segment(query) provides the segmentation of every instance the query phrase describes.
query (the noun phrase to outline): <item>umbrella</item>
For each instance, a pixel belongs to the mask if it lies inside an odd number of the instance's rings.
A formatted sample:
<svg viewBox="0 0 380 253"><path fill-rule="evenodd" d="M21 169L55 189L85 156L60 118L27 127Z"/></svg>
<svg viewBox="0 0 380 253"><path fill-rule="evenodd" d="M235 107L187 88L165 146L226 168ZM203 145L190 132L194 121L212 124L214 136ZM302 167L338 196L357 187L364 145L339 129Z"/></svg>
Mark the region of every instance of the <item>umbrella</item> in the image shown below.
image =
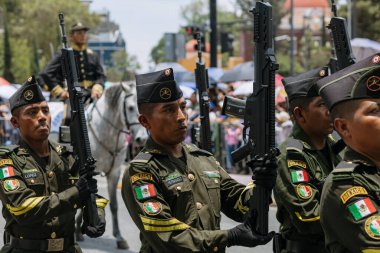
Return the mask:
<svg viewBox="0 0 380 253"><path fill-rule="evenodd" d="M208 70L209 79L210 78L212 78L217 81L220 80L221 76L224 74L224 70L220 68L214 67L210 67Z"/></svg>
<svg viewBox="0 0 380 253"><path fill-rule="evenodd" d="M249 95L253 93L253 82L251 81L243 81L236 84L233 86L237 88L233 91L233 93L234 95L239 96L244 96Z"/></svg>
<svg viewBox="0 0 380 253"><path fill-rule="evenodd" d="M196 81L195 75L194 73L186 72L188 73L184 73L181 77L180 76L178 82L191 82L195 83ZM208 78L209 76L209 83L216 83L216 80L209 75Z"/></svg>
<svg viewBox="0 0 380 253"><path fill-rule="evenodd" d="M0 77L0 85L10 85L10 82L5 79L6 78Z"/></svg>
<svg viewBox="0 0 380 253"><path fill-rule="evenodd" d="M220 79L221 82L230 82L243 81L254 80L254 65L253 61L250 61L237 65L233 68L223 74Z"/></svg>
<svg viewBox="0 0 380 253"><path fill-rule="evenodd" d="M196 89L196 85L195 82L178 82L178 85L181 86L190 87L188 88Z"/></svg>
<svg viewBox="0 0 380 253"><path fill-rule="evenodd" d="M352 40L351 39L351 44L353 53L358 61L359 61L368 57L380 51L380 43L375 41L364 38L356 38Z"/></svg>
<svg viewBox="0 0 380 253"><path fill-rule="evenodd" d="M18 88L12 85L0 85L0 97L7 100L16 92L17 89Z"/></svg>
<svg viewBox="0 0 380 253"><path fill-rule="evenodd" d="M184 98L190 98L191 96L195 91L195 90L189 87L180 85L181 86L179 86L183 93Z"/></svg>

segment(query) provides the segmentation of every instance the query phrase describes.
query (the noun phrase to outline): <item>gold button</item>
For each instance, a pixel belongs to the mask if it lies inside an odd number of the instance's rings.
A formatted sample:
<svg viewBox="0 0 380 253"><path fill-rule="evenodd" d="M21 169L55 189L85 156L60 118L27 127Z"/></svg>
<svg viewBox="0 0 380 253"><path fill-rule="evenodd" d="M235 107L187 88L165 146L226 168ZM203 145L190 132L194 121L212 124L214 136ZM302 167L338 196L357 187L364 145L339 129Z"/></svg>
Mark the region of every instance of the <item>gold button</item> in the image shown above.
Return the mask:
<svg viewBox="0 0 380 253"><path fill-rule="evenodd" d="M219 183L219 180L217 179L214 180L215 183Z"/></svg>
<svg viewBox="0 0 380 253"><path fill-rule="evenodd" d="M56 192L52 192L51 195L54 195L55 193Z"/></svg>
<svg viewBox="0 0 380 253"><path fill-rule="evenodd" d="M71 182L71 184L74 184L75 182L76 181L72 179Z"/></svg>
<svg viewBox="0 0 380 253"><path fill-rule="evenodd" d="M79 52L81 56L83 55L83 51L81 51Z"/></svg>
<svg viewBox="0 0 380 253"><path fill-rule="evenodd" d="M216 163L219 167L220 165L220 164L217 160Z"/></svg>
<svg viewBox="0 0 380 253"><path fill-rule="evenodd" d="M76 209L77 208L77 204L74 204L73 208Z"/></svg>
<svg viewBox="0 0 380 253"><path fill-rule="evenodd" d="M80 57L80 61L83 61L85 59L82 57Z"/></svg>
<svg viewBox="0 0 380 253"><path fill-rule="evenodd" d="M176 189L179 191L181 191L181 186L177 186Z"/></svg>
<svg viewBox="0 0 380 253"><path fill-rule="evenodd" d="M218 251L218 247L216 245L213 249L214 252L217 252Z"/></svg>
<svg viewBox="0 0 380 253"><path fill-rule="evenodd" d="M83 69L81 69L81 73L85 73L85 70Z"/></svg>
<svg viewBox="0 0 380 253"><path fill-rule="evenodd" d="M194 181L195 180L195 176L192 174L188 174L188 178L190 181Z"/></svg>
<svg viewBox="0 0 380 253"><path fill-rule="evenodd" d="M35 180L33 179L31 179L31 183L34 184Z"/></svg>
<svg viewBox="0 0 380 253"><path fill-rule="evenodd" d="M56 238L56 233L54 232L51 233L51 238L54 239Z"/></svg>
<svg viewBox="0 0 380 253"><path fill-rule="evenodd" d="M196 207L199 211L203 206L202 203L198 202L196 202Z"/></svg>
<svg viewBox="0 0 380 253"><path fill-rule="evenodd" d="M51 178L54 176L54 173L51 171L48 172L48 177Z"/></svg>
<svg viewBox="0 0 380 253"><path fill-rule="evenodd" d="M82 62L81 67L84 67L84 64Z"/></svg>

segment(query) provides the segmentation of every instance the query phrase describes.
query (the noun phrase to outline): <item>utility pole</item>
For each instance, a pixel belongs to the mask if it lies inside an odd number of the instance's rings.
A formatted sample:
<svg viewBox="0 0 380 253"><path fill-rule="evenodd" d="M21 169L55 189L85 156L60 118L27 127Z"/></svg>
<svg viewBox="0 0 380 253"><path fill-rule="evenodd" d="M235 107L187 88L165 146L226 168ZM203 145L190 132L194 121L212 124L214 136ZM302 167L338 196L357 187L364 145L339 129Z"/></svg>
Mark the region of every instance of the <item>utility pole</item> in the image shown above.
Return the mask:
<svg viewBox="0 0 380 253"><path fill-rule="evenodd" d="M210 66L213 67L217 67L217 47L218 43L217 36L217 0L211 0L209 1L210 9L210 30L211 28L210 36Z"/></svg>

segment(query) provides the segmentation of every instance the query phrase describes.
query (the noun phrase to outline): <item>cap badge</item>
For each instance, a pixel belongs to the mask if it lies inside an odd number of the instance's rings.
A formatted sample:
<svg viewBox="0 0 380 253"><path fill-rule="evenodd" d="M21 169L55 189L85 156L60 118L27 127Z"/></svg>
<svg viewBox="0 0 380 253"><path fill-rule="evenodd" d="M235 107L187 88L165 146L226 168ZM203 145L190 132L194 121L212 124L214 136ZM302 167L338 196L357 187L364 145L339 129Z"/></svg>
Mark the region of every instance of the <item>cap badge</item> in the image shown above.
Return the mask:
<svg viewBox="0 0 380 253"><path fill-rule="evenodd" d="M372 76L367 79L366 83L368 90L375 92L380 90L380 77L376 76Z"/></svg>
<svg viewBox="0 0 380 253"><path fill-rule="evenodd" d="M171 95L171 91L170 89L165 87L166 88L162 88L160 91L160 97L165 100L170 99Z"/></svg>
<svg viewBox="0 0 380 253"><path fill-rule="evenodd" d="M29 77L27 81L30 82L32 81L32 77Z"/></svg>
<svg viewBox="0 0 380 253"><path fill-rule="evenodd" d="M30 101L32 98L33 100L34 94L32 90L26 90L24 93L24 98L28 101Z"/></svg>
<svg viewBox="0 0 380 253"><path fill-rule="evenodd" d="M372 57L372 63L377 64L375 63L379 63L380 59L380 56L378 55L376 55Z"/></svg>
<svg viewBox="0 0 380 253"><path fill-rule="evenodd" d="M170 69L166 69L164 72L165 76L169 76L171 74L171 70Z"/></svg>
<svg viewBox="0 0 380 253"><path fill-rule="evenodd" d="M320 77L324 77L326 73L327 72L323 69L321 69L319 73Z"/></svg>

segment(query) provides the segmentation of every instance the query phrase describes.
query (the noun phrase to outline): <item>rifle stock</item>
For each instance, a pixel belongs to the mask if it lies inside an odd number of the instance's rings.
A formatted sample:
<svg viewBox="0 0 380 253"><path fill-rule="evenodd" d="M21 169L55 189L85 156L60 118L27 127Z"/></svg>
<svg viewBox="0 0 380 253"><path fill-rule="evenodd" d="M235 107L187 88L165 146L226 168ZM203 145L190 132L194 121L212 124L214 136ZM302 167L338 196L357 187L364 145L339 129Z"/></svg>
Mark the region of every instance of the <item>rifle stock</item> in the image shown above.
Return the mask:
<svg viewBox="0 0 380 253"><path fill-rule="evenodd" d="M62 57L62 65L63 73L67 86L69 94L69 98L71 109L71 121L70 126L71 144L73 148L75 156L75 161L74 168L78 169L79 175L85 175L88 179L92 177L95 170L95 159L92 157L85 116L82 91L78 81L77 65L76 64L73 49L67 46L66 36L64 26L64 15L61 13L58 14L62 35L63 48L61 49ZM89 199L86 202L86 209L89 225L94 226L98 224L98 218L96 202L96 198L94 194L91 194Z"/></svg>
<svg viewBox="0 0 380 253"><path fill-rule="evenodd" d="M198 49L198 60L196 64L195 74L196 78L196 86L198 91L199 99L200 119L201 123L200 132L200 145L202 149L212 152L211 148L212 146L211 139L211 135L209 113L209 103L210 99L207 90L209 86L208 77L208 72L205 65L202 61L202 53L201 48L202 50L201 39L201 35L198 31L197 35Z"/></svg>

